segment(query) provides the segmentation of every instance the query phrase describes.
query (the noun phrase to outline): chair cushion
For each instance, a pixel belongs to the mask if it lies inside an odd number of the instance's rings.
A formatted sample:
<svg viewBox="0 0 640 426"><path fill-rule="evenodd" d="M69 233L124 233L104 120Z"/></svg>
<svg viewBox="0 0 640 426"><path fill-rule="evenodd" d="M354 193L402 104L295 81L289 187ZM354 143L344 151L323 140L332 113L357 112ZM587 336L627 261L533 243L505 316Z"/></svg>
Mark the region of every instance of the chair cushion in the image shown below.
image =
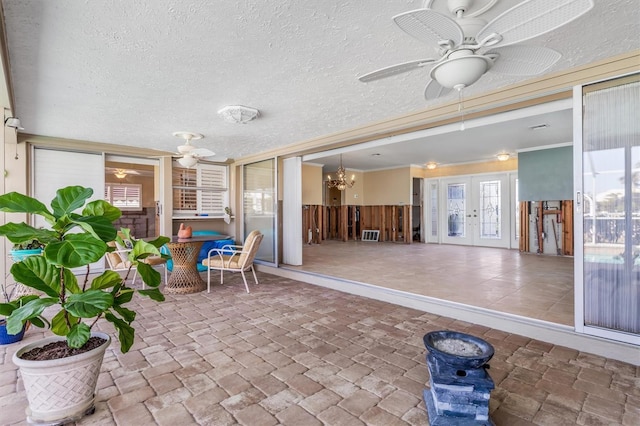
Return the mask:
<svg viewBox="0 0 640 426"><path fill-rule="evenodd" d="M117 242L115 243L117 251L121 251L118 254L122 262L127 262L128 260L128 253L130 253L126 250L130 250L130 248L122 245Z"/></svg>
<svg viewBox="0 0 640 426"><path fill-rule="evenodd" d="M145 263L154 266L165 264L168 261L159 256L149 256L142 261Z"/></svg>
<svg viewBox="0 0 640 426"><path fill-rule="evenodd" d="M234 256L233 260L229 261L230 256L223 255L221 260L220 256L216 256L209 259L205 259L201 262L205 267L209 267L227 269L240 269L240 266L238 262L238 256Z"/></svg>
<svg viewBox="0 0 640 426"><path fill-rule="evenodd" d="M121 270L130 268L132 264L130 261L125 261L127 262L120 262L116 264L114 264L114 269L117 270Z"/></svg>

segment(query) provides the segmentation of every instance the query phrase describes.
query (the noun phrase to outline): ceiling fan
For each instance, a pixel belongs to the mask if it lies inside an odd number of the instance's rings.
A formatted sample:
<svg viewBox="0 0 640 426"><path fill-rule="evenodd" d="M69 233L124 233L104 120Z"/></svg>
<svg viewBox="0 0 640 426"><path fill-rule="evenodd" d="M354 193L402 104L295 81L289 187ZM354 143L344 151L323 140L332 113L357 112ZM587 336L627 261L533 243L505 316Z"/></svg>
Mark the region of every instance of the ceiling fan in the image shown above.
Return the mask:
<svg viewBox="0 0 640 426"><path fill-rule="evenodd" d="M105 169L107 173L111 173L117 177L119 179L123 179L125 178L129 175L140 175L140 171L128 169L118 168L106 167Z"/></svg>
<svg viewBox="0 0 640 426"><path fill-rule="evenodd" d="M204 148L197 148L191 144L191 140L198 140L204 137L202 134L183 131L178 132L174 132L173 135L185 140L185 144L177 146L177 162L182 166L188 168L195 166L201 158L216 156L215 152L209 150Z"/></svg>
<svg viewBox="0 0 640 426"><path fill-rule="evenodd" d="M409 35L432 46L438 50L439 57L411 61L383 68L360 76L359 81L368 82L425 67L431 67L430 78L423 94L428 101L447 94L453 89L460 91L476 82L488 71L510 75L523 76L540 74L560 60L561 54L551 49L539 46L528 46L517 44L556 29L580 17L594 6L593 0L526 0L507 10L489 22L479 17L494 6L499 0L488 0L486 5L472 12L475 0L446 0L451 17L430 8L434 0L426 0L423 8L402 13L393 17L395 24Z"/></svg>

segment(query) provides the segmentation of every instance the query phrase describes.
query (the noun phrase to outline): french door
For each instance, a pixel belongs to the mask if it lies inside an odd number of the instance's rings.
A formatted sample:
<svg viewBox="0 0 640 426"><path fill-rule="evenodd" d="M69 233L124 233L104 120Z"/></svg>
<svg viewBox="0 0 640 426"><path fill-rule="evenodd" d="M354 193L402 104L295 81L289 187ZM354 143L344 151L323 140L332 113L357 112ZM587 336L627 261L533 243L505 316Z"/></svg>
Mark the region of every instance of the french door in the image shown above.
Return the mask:
<svg viewBox="0 0 640 426"><path fill-rule="evenodd" d="M443 179L440 184L440 231L442 243L509 248L511 243L511 236L509 229L511 222L509 180L507 174L495 174Z"/></svg>

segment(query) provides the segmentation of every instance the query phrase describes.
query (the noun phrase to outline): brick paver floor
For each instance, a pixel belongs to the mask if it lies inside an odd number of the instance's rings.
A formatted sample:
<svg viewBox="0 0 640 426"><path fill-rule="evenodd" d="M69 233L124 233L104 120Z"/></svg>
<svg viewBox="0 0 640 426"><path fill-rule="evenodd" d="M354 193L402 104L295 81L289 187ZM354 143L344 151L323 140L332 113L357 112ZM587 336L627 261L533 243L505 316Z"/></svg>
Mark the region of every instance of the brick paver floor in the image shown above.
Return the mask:
<svg viewBox="0 0 640 426"><path fill-rule="evenodd" d="M80 421L79 425L279 425L428 425L428 419L421 391L429 384L422 335L434 330L449 329L476 335L490 342L496 350L488 371L496 384L490 400L491 417L497 425L640 425L640 367L452 319L261 273L261 284L247 294L238 275L227 277L228 284L213 287L211 294L169 295L166 302L160 304L138 297L133 301L139 313L136 322L137 342L128 354L120 354L115 343L108 349L99 379L96 412ZM26 402L22 383L10 359L14 351L26 341L38 340L44 333L31 329L22 343L0 347L0 424L23 425ZM104 331L114 335L109 323L100 323Z"/></svg>

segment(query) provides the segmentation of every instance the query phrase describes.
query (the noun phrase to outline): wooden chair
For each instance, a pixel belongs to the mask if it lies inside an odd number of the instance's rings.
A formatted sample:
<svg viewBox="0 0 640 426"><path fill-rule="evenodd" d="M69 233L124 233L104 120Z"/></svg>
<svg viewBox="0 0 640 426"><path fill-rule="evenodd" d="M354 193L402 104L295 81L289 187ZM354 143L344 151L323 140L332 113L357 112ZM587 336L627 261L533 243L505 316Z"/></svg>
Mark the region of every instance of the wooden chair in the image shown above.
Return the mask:
<svg viewBox="0 0 640 426"><path fill-rule="evenodd" d="M208 292L210 292L211 278L211 270L220 270L220 283L223 284L223 277L224 271L240 272L242 277L248 294L250 291L246 278L245 271L251 270L256 284L258 284L258 280L253 265L254 260L263 236L258 230L253 230L247 237L243 245L226 245L221 248L217 248L211 249L208 253L208 257L202 261L202 264L207 267L207 282Z"/></svg>

